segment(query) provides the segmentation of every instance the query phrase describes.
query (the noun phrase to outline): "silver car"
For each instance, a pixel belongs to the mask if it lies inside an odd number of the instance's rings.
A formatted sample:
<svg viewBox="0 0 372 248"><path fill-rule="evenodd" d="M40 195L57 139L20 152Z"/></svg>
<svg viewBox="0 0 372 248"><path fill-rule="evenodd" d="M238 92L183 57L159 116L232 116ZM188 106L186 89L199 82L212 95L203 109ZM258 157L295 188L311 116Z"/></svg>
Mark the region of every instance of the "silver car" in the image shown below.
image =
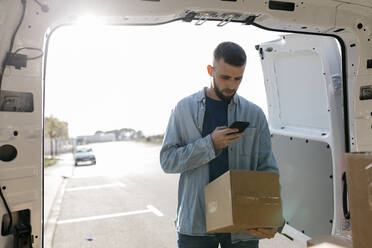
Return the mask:
<svg viewBox="0 0 372 248"><path fill-rule="evenodd" d="M96 165L96 158L93 152L92 148L88 147L80 147L82 148L77 148L75 151L74 158L75 162L75 166L86 164Z"/></svg>

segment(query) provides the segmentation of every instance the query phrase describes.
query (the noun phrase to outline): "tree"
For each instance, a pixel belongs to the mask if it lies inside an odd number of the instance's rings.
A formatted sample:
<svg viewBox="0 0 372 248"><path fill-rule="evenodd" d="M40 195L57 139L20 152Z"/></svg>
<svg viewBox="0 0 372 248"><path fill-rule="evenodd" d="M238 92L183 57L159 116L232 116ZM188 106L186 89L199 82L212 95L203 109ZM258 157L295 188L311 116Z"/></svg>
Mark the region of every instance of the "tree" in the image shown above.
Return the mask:
<svg viewBox="0 0 372 248"><path fill-rule="evenodd" d="M60 138L67 139L69 138L68 131L68 123L66 122L60 121L56 118L52 116L50 117L45 117L44 128L46 136L50 138L52 152L51 153L52 157L54 156L53 151L53 139Z"/></svg>
<svg viewBox="0 0 372 248"><path fill-rule="evenodd" d="M145 137L142 131L140 130L135 133L137 134L135 134L137 139L141 139L141 138Z"/></svg>

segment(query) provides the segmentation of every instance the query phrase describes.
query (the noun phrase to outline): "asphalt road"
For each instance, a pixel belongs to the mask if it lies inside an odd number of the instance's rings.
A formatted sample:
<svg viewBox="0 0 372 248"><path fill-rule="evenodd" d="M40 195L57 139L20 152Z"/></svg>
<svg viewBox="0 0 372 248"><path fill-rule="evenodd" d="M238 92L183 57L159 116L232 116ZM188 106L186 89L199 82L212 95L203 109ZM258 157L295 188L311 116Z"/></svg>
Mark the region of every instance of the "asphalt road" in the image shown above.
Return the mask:
<svg viewBox="0 0 372 248"><path fill-rule="evenodd" d="M45 190L47 210L46 215L47 222L45 232L47 247L59 248L66 247L70 248L95 247L128 247L133 248L154 247L175 248L177 237L173 223L176 214L178 175L164 174L160 167L159 160L160 145L156 145L134 142L112 142L92 145L97 161L97 165L73 167L72 154L64 155L59 164L45 170ZM274 239L260 241L260 248L301 248L305 246L290 241L278 233Z"/></svg>

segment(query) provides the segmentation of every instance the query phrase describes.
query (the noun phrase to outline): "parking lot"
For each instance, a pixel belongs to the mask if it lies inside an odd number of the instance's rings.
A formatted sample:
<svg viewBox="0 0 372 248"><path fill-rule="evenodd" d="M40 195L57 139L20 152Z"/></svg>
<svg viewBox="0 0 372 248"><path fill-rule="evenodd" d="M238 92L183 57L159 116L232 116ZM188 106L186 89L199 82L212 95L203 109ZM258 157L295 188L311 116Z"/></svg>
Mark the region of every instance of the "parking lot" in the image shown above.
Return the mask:
<svg viewBox="0 0 372 248"><path fill-rule="evenodd" d="M72 154L62 155L59 164L45 170L45 242L46 247L58 248L63 247L153 247L176 247L177 237L173 223L176 215L178 175L164 174L160 167L159 160L160 145L156 145L134 142L112 142L92 145L98 163L91 166L87 165L75 167ZM304 247L289 241L279 234L272 240L265 240L259 243L261 248L276 247Z"/></svg>

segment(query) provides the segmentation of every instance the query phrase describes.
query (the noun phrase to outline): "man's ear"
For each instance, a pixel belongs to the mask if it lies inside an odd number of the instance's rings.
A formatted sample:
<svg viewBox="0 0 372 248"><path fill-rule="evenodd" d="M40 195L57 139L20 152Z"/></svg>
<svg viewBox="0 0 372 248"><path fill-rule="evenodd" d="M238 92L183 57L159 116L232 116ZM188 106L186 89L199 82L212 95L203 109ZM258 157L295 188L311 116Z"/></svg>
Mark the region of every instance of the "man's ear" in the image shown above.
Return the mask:
<svg viewBox="0 0 372 248"><path fill-rule="evenodd" d="M209 77L213 77L213 67L210 65L207 66L208 74L211 76Z"/></svg>

